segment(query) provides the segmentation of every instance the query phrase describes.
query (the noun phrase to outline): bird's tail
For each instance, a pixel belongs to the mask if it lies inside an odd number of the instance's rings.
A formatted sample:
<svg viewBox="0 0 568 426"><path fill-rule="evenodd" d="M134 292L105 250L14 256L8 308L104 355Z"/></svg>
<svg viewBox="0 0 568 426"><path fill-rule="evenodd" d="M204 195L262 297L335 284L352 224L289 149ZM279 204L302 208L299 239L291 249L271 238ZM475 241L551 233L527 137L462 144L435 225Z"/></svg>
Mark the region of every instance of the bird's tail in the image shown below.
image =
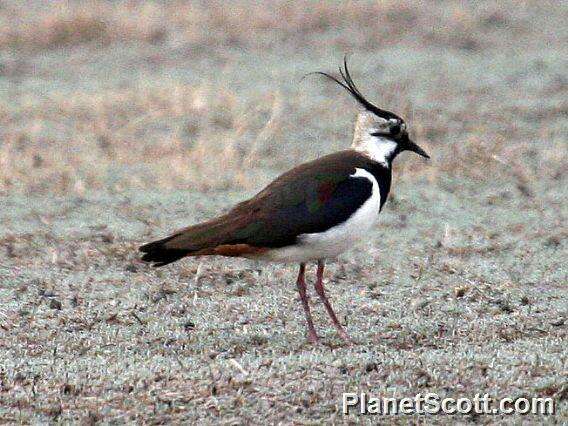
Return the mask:
<svg viewBox="0 0 568 426"><path fill-rule="evenodd" d="M139 250L144 253L141 259L146 262L151 262L156 267L163 266L178 260L190 254L187 250L171 248L168 248L167 243L176 237L175 233L174 235L155 241L151 242L140 247Z"/></svg>
<svg viewBox="0 0 568 426"><path fill-rule="evenodd" d="M164 266L187 256L216 254L215 248L231 239L234 223L225 217L221 217L210 221L185 228L163 239L151 242L140 247L139 250L144 254L141 259L146 262L150 262L156 267Z"/></svg>

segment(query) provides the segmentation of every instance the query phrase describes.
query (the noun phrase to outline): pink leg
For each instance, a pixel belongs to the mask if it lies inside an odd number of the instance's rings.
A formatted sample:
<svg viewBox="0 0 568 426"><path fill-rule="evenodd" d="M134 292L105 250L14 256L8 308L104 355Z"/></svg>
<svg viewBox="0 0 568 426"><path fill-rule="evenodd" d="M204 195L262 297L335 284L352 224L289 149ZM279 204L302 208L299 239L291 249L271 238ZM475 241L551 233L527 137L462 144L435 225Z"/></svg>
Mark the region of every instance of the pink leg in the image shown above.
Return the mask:
<svg viewBox="0 0 568 426"><path fill-rule="evenodd" d="M319 339L315 330L309 306L305 280L305 270L306 266L305 263L301 263L299 272L297 280L297 286L305 314L308 330L308 340L312 343L317 343Z"/></svg>
<svg viewBox="0 0 568 426"><path fill-rule="evenodd" d="M315 285L315 289L318 295L322 301L325 307L327 312L333 323L338 333L342 339L348 342L351 342L351 340L341 324L337 318L335 313L330 303L325 294L325 290L323 284L323 275L325 264L324 260L319 260L317 265L317 277Z"/></svg>

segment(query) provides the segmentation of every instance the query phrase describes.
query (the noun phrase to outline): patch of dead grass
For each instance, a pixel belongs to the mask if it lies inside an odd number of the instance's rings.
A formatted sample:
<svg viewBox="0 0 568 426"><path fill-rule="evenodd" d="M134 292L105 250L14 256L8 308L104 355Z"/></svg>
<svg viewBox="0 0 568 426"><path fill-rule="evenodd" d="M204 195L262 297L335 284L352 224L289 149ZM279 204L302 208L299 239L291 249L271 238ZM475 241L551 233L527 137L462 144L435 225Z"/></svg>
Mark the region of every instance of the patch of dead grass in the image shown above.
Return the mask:
<svg viewBox="0 0 568 426"><path fill-rule="evenodd" d="M246 98L226 84L206 79L204 84L190 86L170 80L140 88L135 85L62 95L52 92L46 98L29 96L0 103L0 121L3 133L0 148L0 191L5 194L13 190L83 193L91 188L119 190L129 187L189 187L199 189L256 187L256 175L248 172L260 165L288 167L296 161L285 158L288 151L276 149L280 136L336 119L336 110L320 102L303 107L306 114L291 114L306 98L285 98L279 87ZM0 64L0 73L14 79L21 75L34 75L33 65L25 60L38 52L87 44L106 50L121 42L160 44L165 49L193 46L201 50L242 48L256 56L285 46L310 47L313 51L334 46L344 51L380 52L383 47L410 46L490 52L496 36L512 41L516 34L527 29L526 15L536 6L532 3L525 9L509 9L491 4L476 8L455 1L419 9L410 2L235 2L228 6L220 2L183 2L151 3L94 1L75 3L60 1L45 3L8 1L0 12L0 49L18 53L21 58ZM516 180L519 191L530 193L530 182L551 171L559 181L565 173L566 150L561 144L536 150L548 167L539 168L527 161L536 148L526 140L542 137L536 128L528 134L509 128L504 132L478 124L487 119L506 122L528 115L544 125L565 115L565 105L497 112L490 117L482 111L484 99L492 100L490 92L482 88L470 92L451 85L431 97L464 102L464 110L449 112L420 109L410 121L414 138L432 154L434 167L422 167L419 158L397 163L397 173L403 180L425 177L435 183L441 173L478 180L497 175ZM407 117L418 106L400 103L414 95L416 79L401 80L380 84L380 102ZM443 84L445 77L441 73L432 84ZM555 94L567 89L559 80ZM324 139L336 136L325 133L318 137ZM329 90L330 99L338 92Z"/></svg>
<svg viewBox="0 0 568 426"><path fill-rule="evenodd" d="M509 10L506 15L502 9L472 7L456 1L430 5L419 12L411 1L312 2L262 1L257 2L237 1L228 5L223 2L172 1L164 3L144 2L137 3L94 0L79 3L57 0L42 4L34 2L8 2L0 16L4 25L0 26L0 49L16 49L41 50L88 43L102 45L117 42L161 43L168 41L204 46L272 47L292 41L296 43L332 43L343 49L361 47L372 50L377 43L433 44L461 50L477 50L491 45L486 34L501 33L504 26L518 28L527 27L521 11ZM330 39L321 35L330 30L336 30L337 36Z"/></svg>
<svg viewBox="0 0 568 426"><path fill-rule="evenodd" d="M137 172L116 178L118 187L150 185L157 187L172 187L187 185L204 190L246 185L249 181L244 170L255 162L282 122L283 100L277 92L267 94L265 99L248 99L248 103L257 105L249 112L245 112L246 103L240 100L228 88L211 94L207 87L192 87L184 85L163 86L138 90L110 91L66 97L54 97L28 106L21 112L30 118L34 124L24 129L9 129L0 148L0 190L7 191L25 186L30 191L75 192L80 195L87 189L107 187L113 166L133 167ZM59 127L60 138L47 136L55 126ZM258 120L264 111L269 117L266 123Z"/></svg>
<svg viewBox="0 0 568 426"><path fill-rule="evenodd" d="M104 46L117 41L137 41L155 43L162 41L165 33L158 11L149 4L139 8L124 2L113 3L100 1L70 2L56 0L42 5L35 2L11 2L4 7L0 16L4 24L0 28L0 49L9 49L39 51L89 43Z"/></svg>

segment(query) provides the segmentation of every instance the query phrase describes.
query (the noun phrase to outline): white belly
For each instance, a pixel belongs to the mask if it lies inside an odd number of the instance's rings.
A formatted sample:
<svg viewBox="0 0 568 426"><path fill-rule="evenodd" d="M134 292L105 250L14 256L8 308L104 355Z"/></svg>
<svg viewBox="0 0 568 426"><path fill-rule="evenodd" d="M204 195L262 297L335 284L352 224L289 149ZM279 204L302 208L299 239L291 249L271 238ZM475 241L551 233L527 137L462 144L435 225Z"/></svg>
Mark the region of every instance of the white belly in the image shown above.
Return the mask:
<svg viewBox="0 0 568 426"><path fill-rule="evenodd" d="M357 168L352 177L363 177L372 182L372 195L364 204L343 223L320 233L303 234L298 237L299 244L292 246L271 250L263 255L260 259L281 262L303 262L321 259L332 258L351 248L369 234L370 230L374 227L380 210L380 190L376 180L372 174L363 169Z"/></svg>

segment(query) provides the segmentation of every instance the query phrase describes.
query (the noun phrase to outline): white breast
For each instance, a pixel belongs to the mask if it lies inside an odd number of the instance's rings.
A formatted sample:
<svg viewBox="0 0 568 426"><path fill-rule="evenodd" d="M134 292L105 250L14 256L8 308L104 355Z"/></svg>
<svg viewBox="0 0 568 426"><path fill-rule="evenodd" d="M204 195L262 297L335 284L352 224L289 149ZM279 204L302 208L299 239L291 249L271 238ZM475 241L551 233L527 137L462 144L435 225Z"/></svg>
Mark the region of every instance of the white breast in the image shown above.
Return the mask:
<svg viewBox="0 0 568 426"><path fill-rule="evenodd" d="M352 177L364 177L372 183L372 193L369 199L343 223L333 227L321 233L301 234L298 238L299 243L293 246L272 250L263 257L267 260L289 262L303 262L320 259L332 258L349 249L369 234L370 229L375 225L380 209L380 192L378 184L375 178L372 174L358 167Z"/></svg>

